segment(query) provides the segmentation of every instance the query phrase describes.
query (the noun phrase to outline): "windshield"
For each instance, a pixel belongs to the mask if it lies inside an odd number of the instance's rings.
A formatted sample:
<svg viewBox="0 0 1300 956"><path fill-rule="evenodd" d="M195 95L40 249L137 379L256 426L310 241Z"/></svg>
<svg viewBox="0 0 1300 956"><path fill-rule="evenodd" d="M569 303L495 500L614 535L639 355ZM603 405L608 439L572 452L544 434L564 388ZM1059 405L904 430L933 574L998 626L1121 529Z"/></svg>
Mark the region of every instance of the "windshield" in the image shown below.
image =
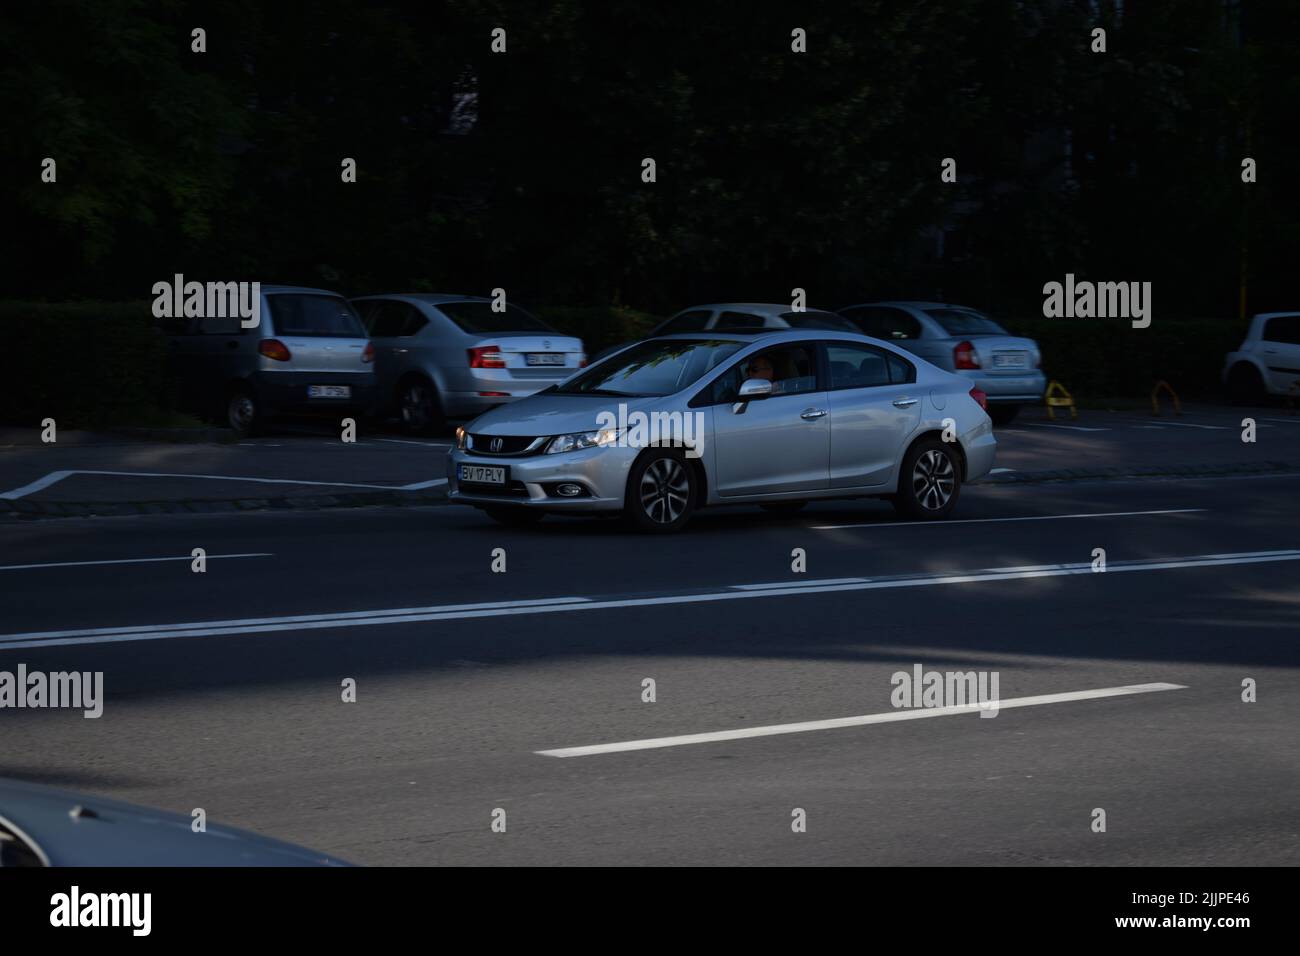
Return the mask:
<svg viewBox="0 0 1300 956"><path fill-rule="evenodd" d="M637 344L601 362L555 389L554 394L585 394L628 397L663 396L673 394L691 385L734 353L745 347L745 343L731 341L656 339Z"/></svg>
<svg viewBox="0 0 1300 956"><path fill-rule="evenodd" d="M1007 331L988 317L972 310L960 309L928 309L927 314L938 322L949 335L1007 335Z"/></svg>

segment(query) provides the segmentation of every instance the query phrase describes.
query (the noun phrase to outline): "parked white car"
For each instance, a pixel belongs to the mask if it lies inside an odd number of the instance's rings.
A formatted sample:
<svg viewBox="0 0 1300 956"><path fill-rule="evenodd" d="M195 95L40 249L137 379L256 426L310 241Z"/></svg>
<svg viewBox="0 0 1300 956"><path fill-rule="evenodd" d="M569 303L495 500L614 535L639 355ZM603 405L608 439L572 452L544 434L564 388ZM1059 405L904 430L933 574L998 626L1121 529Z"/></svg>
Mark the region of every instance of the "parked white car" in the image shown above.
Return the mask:
<svg viewBox="0 0 1300 956"><path fill-rule="evenodd" d="M1221 378L1232 400L1244 404L1258 403L1267 395L1294 395L1300 392L1300 312L1276 312L1255 315L1245 339L1237 350L1227 354Z"/></svg>

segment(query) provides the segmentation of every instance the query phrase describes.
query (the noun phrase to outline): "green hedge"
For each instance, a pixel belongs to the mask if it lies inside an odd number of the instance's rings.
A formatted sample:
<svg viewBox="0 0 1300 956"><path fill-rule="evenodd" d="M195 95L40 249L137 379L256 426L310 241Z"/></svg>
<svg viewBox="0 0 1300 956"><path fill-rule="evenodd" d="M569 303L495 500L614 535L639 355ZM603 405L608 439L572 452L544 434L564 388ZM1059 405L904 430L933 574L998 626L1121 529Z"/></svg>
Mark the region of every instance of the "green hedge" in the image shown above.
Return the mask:
<svg viewBox="0 0 1300 956"><path fill-rule="evenodd" d="M644 337L661 321L662 317L620 306L588 307L563 307L539 308L536 314L558 331L581 338L590 357L608 347Z"/></svg>
<svg viewBox="0 0 1300 956"><path fill-rule="evenodd" d="M1220 375L1225 354L1237 348L1249 325L1235 320L1162 318L1157 313L1147 329L1134 329L1127 320L1038 318L1006 321L1005 325L1015 333L1036 339L1042 351L1044 372L1062 383L1080 403L1097 398L1137 397L1149 395L1157 379L1167 381L1182 398L1214 399L1221 395Z"/></svg>
<svg viewBox="0 0 1300 956"><path fill-rule="evenodd" d="M0 339L7 345L6 387L0 415L5 424L36 426L46 417L53 417L60 427L88 427L156 420L160 410L169 409L171 393L165 342L156 332L149 301L134 303L54 303L0 302Z"/></svg>

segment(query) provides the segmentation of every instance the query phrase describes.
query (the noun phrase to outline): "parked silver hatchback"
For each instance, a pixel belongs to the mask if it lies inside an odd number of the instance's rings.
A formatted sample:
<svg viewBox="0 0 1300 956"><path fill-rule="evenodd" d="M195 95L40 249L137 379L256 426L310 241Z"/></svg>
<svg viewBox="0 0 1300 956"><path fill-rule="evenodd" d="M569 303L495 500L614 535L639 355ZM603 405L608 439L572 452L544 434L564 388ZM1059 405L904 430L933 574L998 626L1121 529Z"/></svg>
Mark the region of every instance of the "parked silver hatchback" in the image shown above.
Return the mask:
<svg viewBox="0 0 1300 956"><path fill-rule="evenodd" d="M222 422L244 436L255 432L271 417L282 414L329 415L363 414L369 411L375 390L374 354L360 320L346 299L334 292L302 287L262 285L260 321L256 328L242 328L239 316L210 316L188 317L172 321L167 332L170 355L182 405Z"/></svg>
<svg viewBox="0 0 1300 956"><path fill-rule="evenodd" d="M492 299L438 294L393 294L361 297L353 300L375 345L380 412L397 412L409 434L434 434L444 429L447 420L467 419L495 407L535 393L569 377L587 363L581 339L559 333L522 308L507 304L502 311L494 310Z"/></svg>

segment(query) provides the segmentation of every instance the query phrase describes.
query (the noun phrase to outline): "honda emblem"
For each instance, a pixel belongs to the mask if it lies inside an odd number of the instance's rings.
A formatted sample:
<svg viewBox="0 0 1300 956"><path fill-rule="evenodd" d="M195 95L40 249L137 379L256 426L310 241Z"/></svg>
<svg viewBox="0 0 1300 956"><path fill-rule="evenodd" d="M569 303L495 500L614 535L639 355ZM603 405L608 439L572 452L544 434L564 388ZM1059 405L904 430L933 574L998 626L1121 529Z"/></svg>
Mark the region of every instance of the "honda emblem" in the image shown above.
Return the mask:
<svg viewBox="0 0 1300 956"><path fill-rule="evenodd" d="M490 451L495 453L500 452L503 446L503 439L499 437L492 439L490 443Z"/></svg>

